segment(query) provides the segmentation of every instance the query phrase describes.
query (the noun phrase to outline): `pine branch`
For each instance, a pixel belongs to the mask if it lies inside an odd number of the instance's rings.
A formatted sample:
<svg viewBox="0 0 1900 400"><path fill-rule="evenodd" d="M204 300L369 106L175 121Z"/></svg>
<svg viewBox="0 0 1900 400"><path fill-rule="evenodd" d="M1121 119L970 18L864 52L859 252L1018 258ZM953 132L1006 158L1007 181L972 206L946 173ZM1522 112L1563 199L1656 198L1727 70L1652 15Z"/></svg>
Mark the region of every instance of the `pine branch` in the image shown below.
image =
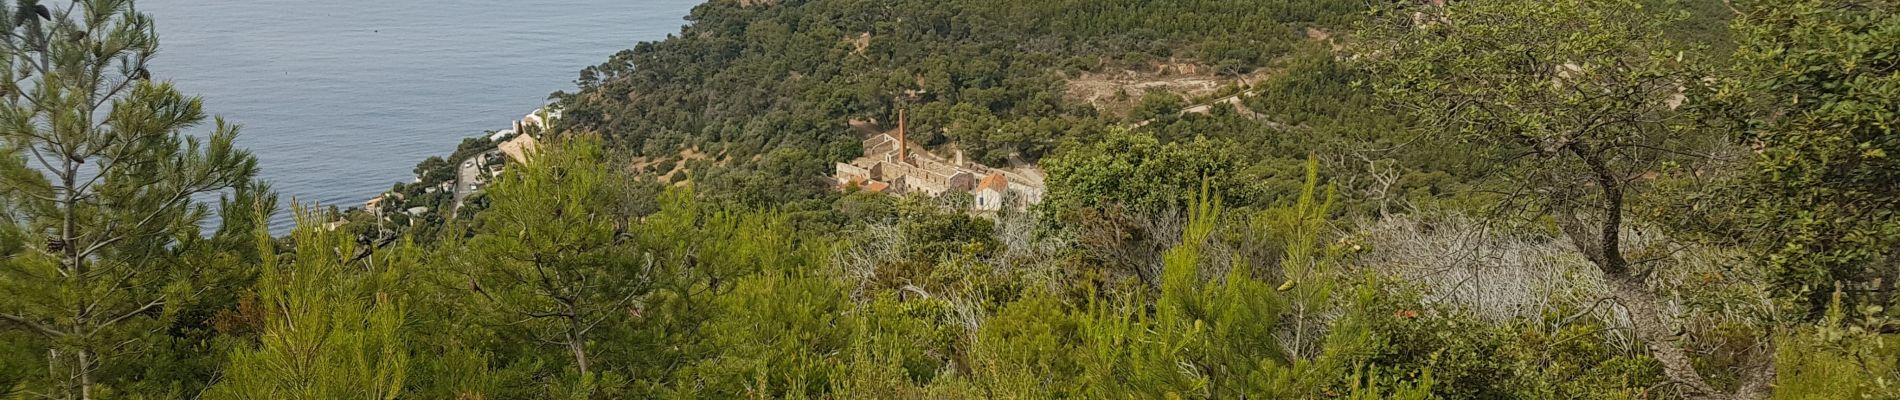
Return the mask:
<svg viewBox="0 0 1900 400"><path fill-rule="evenodd" d="M68 336L68 333L58 331L44 325L39 324L20 316L4 313L0 313L0 320L8 321L36 331L50 338L56 338Z"/></svg>
<svg viewBox="0 0 1900 400"><path fill-rule="evenodd" d="M137 309L114 318L97 325L100 328L108 327L136 316L161 305L165 303L162 298L151 301Z"/></svg>

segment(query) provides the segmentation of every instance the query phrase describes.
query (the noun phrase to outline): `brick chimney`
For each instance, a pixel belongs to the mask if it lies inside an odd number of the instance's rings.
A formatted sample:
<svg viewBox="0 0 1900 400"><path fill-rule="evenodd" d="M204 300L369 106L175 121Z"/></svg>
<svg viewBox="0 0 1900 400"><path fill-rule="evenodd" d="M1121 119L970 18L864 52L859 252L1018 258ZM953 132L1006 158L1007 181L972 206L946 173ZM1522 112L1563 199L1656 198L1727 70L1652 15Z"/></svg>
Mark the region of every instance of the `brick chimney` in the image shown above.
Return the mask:
<svg viewBox="0 0 1900 400"><path fill-rule="evenodd" d="M898 158L899 162L910 163L907 152L908 144L906 134L906 119L905 110L899 109L899 127L897 132Z"/></svg>

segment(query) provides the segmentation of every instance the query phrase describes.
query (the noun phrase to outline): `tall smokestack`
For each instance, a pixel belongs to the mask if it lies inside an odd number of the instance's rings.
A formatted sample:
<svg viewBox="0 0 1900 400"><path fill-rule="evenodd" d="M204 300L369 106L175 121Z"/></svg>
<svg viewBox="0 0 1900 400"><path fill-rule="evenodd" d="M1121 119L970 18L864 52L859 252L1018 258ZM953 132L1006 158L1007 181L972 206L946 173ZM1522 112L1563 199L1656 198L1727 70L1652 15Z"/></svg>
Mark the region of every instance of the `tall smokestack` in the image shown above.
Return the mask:
<svg viewBox="0 0 1900 400"><path fill-rule="evenodd" d="M898 149L898 161L906 163L910 163L907 153L908 144L906 134L906 117L905 110L899 109L899 128L897 133Z"/></svg>

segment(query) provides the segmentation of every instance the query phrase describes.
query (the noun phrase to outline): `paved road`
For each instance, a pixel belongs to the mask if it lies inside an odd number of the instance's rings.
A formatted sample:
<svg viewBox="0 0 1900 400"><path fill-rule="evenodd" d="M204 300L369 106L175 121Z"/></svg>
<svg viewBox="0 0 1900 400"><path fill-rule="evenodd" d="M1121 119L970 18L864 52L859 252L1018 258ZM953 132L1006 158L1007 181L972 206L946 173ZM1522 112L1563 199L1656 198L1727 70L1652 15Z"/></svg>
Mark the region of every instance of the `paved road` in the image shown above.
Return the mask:
<svg viewBox="0 0 1900 400"><path fill-rule="evenodd" d="M454 209L458 211L467 197L475 192L475 185L481 171L477 164L476 160L485 155L478 155L462 161L458 168L457 177L457 181L454 187Z"/></svg>

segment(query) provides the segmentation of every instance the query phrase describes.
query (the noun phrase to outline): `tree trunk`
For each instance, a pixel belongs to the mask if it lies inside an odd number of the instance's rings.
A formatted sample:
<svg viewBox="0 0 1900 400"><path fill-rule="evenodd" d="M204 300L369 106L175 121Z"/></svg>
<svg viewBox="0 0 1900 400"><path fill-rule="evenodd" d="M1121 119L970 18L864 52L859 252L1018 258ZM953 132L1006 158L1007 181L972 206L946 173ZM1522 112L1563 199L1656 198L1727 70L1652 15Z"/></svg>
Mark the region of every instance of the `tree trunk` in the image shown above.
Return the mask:
<svg viewBox="0 0 1900 400"><path fill-rule="evenodd" d="M81 400L90 400L92 381L90 376L91 364L91 358L88 350L82 348L77 354L79 378L80 382L79 391Z"/></svg>
<svg viewBox="0 0 1900 400"><path fill-rule="evenodd" d="M92 372L93 355L91 351L93 337L98 328L92 325L91 302L95 300L90 297L91 272L82 251L82 245L90 247L92 243L80 243L76 213L80 206L79 194L77 189L79 168L72 154L61 154L63 171L59 175L60 183L64 193L60 206L61 222L60 242L66 269L72 272L71 278L75 284L73 288L77 294L76 302L72 304L75 315L73 331L79 334L79 348L75 355L79 386L79 400L91 400Z"/></svg>
<svg viewBox="0 0 1900 400"><path fill-rule="evenodd" d="M1686 393L1690 399L1725 399L1695 370L1691 357L1684 351L1682 338L1676 331L1669 328L1669 324L1661 311L1661 302L1640 278L1626 275L1604 277L1610 288L1610 294L1626 311L1635 337L1647 347L1652 358L1656 359L1669 379L1686 387Z"/></svg>
<svg viewBox="0 0 1900 400"><path fill-rule="evenodd" d="M567 344L575 359L579 372L583 375L589 374L590 369L587 352L585 348L585 336L580 327L581 321L570 318L569 323L569 328L566 337Z"/></svg>
<svg viewBox="0 0 1900 400"><path fill-rule="evenodd" d="M1560 211L1557 221L1589 259L1601 269L1611 297L1626 311L1634 338L1647 347L1649 355L1661 365L1665 375L1673 382L1685 387L1685 395L1691 399L1750 399L1765 398L1765 391L1757 390L1771 375L1752 376L1734 396L1725 395L1710 385L1694 367L1693 360L1684 349L1685 344L1677 330L1670 328L1669 317L1664 315L1662 302L1648 286L1644 278L1630 271L1626 266L1613 269L1621 272L1612 273L1604 262L1621 259L1620 249L1603 246L1604 240L1596 240L1577 233L1589 231L1574 214Z"/></svg>
<svg viewBox="0 0 1900 400"><path fill-rule="evenodd" d="M1674 383L1684 386L1686 396L1691 399L1736 400L1766 398L1766 382L1772 379L1772 366L1744 378L1741 387L1733 394L1722 393L1709 384L1694 367L1693 360L1684 349L1683 338L1670 325L1662 310L1662 302L1646 283L1646 273L1635 271L1623 253L1621 239L1624 222L1625 182L1617 173L1609 168L1603 156L1582 143L1571 143L1565 148L1589 168L1589 178L1600 192L1601 221L1587 221L1577 209L1580 196L1577 185L1559 185L1547 188L1553 217L1560 229L1589 261L1596 266L1609 286L1609 295L1626 310L1635 339L1647 346L1650 354L1663 367L1665 375ZM1552 183L1565 182L1562 176L1552 175Z"/></svg>

